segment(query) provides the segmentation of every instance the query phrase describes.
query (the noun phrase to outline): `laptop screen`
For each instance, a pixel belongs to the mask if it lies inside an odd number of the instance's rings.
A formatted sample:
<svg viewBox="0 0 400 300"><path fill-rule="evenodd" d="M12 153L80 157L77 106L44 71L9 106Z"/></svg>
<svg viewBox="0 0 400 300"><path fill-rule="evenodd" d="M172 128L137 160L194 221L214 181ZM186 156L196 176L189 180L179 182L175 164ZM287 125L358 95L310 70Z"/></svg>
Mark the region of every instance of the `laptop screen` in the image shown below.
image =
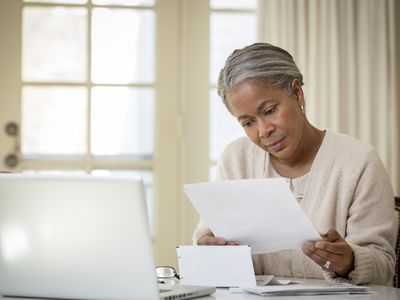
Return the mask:
<svg viewBox="0 0 400 300"><path fill-rule="evenodd" d="M142 182L138 179L117 177L24 175L19 174L0 174L0 293L4 295L53 298L96 299L155 299L159 297L154 270L153 250L150 236Z"/></svg>

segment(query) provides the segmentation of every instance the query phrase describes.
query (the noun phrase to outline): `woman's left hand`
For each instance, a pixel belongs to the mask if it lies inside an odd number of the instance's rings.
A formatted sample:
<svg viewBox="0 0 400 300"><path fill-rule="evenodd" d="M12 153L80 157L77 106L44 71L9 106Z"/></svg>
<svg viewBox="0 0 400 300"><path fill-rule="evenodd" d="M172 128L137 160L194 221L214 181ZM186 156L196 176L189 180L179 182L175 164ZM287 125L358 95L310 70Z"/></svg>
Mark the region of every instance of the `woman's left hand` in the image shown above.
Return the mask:
<svg viewBox="0 0 400 300"><path fill-rule="evenodd" d="M321 235L323 239L316 242L306 242L302 248L303 252L323 268L328 271L337 273L339 276L346 277L354 268L354 255L352 249L336 230L332 229L325 234Z"/></svg>

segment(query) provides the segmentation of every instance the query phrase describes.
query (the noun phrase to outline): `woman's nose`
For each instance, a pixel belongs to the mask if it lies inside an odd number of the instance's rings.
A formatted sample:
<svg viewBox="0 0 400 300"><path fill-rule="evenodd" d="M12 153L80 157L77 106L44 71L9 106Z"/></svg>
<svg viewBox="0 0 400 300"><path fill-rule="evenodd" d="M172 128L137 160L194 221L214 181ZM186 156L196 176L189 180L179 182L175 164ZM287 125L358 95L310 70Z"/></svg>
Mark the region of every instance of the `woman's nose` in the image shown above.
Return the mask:
<svg viewBox="0 0 400 300"><path fill-rule="evenodd" d="M271 121L267 119L263 119L258 122L259 126L258 127L259 137L262 138L267 138L274 132L275 128L275 127Z"/></svg>

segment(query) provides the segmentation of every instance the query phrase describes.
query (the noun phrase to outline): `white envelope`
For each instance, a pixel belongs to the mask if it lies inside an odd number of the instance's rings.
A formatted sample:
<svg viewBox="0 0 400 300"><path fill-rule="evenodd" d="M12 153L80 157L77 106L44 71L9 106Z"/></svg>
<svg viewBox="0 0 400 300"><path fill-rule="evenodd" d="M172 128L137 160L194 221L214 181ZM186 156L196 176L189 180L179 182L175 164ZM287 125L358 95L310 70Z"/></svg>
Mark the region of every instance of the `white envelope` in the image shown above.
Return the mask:
<svg viewBox="0 0 400 300"><path fill-rule="evenodd" d="M253 266L251 254L251 250L249 246L180 246L176 248L178 260L181 285L193 285L223 287L256 286L256 279Z"/></svg>

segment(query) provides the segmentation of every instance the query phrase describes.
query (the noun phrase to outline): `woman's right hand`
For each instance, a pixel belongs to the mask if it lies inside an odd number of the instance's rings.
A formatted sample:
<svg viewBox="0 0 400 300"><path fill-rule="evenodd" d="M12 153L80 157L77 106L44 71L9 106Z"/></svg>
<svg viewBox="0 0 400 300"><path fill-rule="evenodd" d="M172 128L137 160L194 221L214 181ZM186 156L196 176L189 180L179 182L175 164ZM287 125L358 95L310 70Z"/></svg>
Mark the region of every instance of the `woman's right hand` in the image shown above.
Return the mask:
<svg viewBox="0 0 400 300"><path fill-rule="evenodd" d="M211 231L210 231L204 235L197 240L197 245L237 245L235 242L231 241L226 241L224 238L220 237L215 237Z"/></svg>

